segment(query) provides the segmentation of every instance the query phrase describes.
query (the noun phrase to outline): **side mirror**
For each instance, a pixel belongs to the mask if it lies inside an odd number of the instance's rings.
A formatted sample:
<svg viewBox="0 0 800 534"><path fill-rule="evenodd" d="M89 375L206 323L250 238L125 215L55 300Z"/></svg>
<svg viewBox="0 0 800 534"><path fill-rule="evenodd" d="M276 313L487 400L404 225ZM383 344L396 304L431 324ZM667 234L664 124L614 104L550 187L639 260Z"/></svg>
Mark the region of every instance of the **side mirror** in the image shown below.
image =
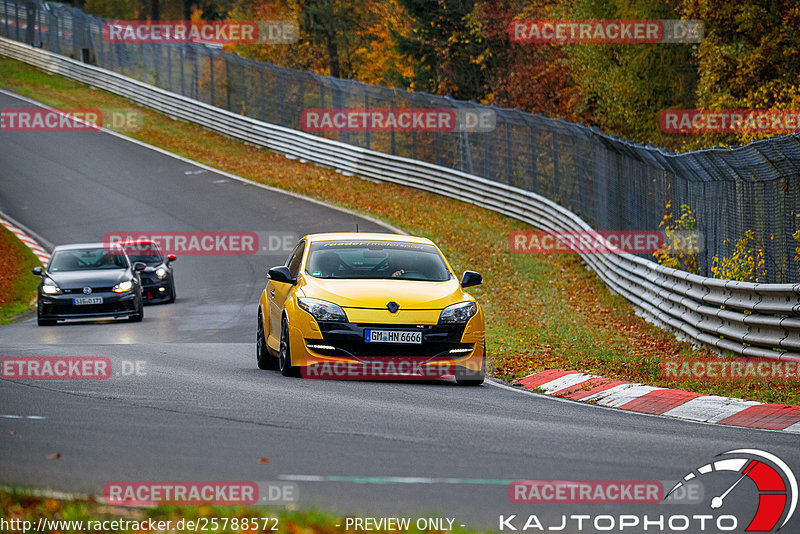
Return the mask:
<svg viewBox="0 0 800 534"><path fill-rule="evenodd" d="M142 271L146 269L146 264L142 262L135 262L133 265L133 269L136 271Z"/></svg>
<svg viewBox="0 0 800 534"><path fill-rule="evenodd" d="M175 261L177 258L178 257L174 254L169 254L167 257L167 259L171 262Z"/></svg>
<svg viewBox="0 0 800 534"><path fill-rule="evenodd" d="M297 279L292 277L290 270L285 266L275 266L277 267L269 268L268 275L270 279L276 282L287 283L293 285L297 284Z"/></svg>
<svg viewBox="0 0 800 534"><path fill-rule="evenodd" d="M482 284L482 276L478 273L474 271L470 271L466 270L468 271L464 271L460 285L463 288L474 286Z"/></svg>
<svg viewBox="0 0 800 534"><path fill-rule="evenodd" d="M32 274L38 276L42 276L43 272L43 268L41 266L37 266L32 269Z"/></svg>

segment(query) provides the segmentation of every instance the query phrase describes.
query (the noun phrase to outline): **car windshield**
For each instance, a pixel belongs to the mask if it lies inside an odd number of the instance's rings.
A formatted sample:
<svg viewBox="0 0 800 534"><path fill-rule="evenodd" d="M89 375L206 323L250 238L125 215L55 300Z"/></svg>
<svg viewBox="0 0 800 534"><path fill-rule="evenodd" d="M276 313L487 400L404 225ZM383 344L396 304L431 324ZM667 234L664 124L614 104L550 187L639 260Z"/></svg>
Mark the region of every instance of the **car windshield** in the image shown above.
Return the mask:
<svg viewBox="0 0 800 534"><path fill-rule="evenodd" d="M434 246L427 244L385 241L329 241L312 243L309 252L306 273L317 278L356 279L397 279L438 282L450 280L451 275L441 255Z"/></svg>
<svg viewBox="0 0 800 534"><path fill-rule="evenodd" d="M125 250L131 263L142 262L149 266L161 264L164 261L160 251L155 243L150 242L148 243L129 243L124 245Z"/></svg>
<svg viewBox="0 0 800 534"><path fill-rule="evenodd" d="M121 251L108 250L102 247L93 248L62 250L55 252L50 262L49 267L49 272L61 272L91 270L102 269L124 269L128 267L125 256Z"/></svg>

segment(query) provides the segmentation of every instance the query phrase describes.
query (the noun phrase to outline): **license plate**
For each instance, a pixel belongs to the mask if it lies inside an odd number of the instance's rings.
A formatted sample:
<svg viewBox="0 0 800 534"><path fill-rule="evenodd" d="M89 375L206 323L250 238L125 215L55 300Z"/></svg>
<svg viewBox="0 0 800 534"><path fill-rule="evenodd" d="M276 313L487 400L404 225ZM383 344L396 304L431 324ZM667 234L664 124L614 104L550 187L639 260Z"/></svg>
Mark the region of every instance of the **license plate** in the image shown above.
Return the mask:
<svg viewBox="0 0 800 534"><path fill-rule="evenodd" d="M367 329L365 332L365 341L368 343L391 343L414 344L422 344L422 331L416 331L382 330L377 330Z"/></svg>
<svg viewBox="0 0 800 534"><path fill-rule="evenodd" d="M103 297L96 296L98 297L80 297L72 299L73 305L86 305L103 304Z"/></svg>

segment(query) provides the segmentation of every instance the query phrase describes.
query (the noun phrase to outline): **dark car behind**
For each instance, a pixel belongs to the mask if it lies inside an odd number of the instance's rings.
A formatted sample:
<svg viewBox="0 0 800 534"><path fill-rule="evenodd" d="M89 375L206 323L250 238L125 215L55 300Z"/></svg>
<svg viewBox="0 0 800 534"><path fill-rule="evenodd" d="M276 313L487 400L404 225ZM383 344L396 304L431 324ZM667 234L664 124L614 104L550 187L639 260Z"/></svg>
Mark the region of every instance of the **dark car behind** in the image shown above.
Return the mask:
<svg viewBox="0 0 800 534"><path fill-rule="evenodd" d="M145 303L173 303L176 298L174 275L172 264L177 258L174 254L163 255L156 242L148 240L125 241L120 244L125 250L131 262L142 262L147 266L140 274L142 285L142 294Z"/></svg>

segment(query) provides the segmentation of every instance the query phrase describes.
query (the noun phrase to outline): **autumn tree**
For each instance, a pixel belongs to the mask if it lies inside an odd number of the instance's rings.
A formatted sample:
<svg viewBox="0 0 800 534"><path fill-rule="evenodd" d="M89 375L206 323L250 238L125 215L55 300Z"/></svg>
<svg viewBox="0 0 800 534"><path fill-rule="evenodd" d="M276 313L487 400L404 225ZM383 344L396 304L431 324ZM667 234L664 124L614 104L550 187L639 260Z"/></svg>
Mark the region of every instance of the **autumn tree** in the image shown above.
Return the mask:
<svg viewBox="0 0 800 534"><path fill-rule="evenodd" d="M565 46L573 76L580 90L580 101L577 113L580 120L597 126L606 131L641 142L665 146L674 145L679 142L675 137L660 132L659 113L666 108L693 108L697 81L696 63L693 54L698 45L665 43L645 44L599 43L595 44L577 43ZM681 18L680 0L578 0L571 5L563 18L578 19L672 19Z"/></svg>
<svg viewBox="0 0 800 534"><path fill-rule="evenodd" d="M399 50L412 63L413 75L405 81L408 87L415 90L422 90L438 94L448 94L460 100L481 99L488 91L494 63L493 48L501 45L499 36L490 37L485 33L475 0L400 0L400 4L404 6L412 20L411 33L396 36Z"/></svg>
<svg viewBox="0 0 800 534"><path fill-rule="evenodd" d="M739 0L735 2L720 0L685 0L685 17L703 20L705 27L705 36L696 53L699 75L697 90L697 106L706 109L800 109L800 12L800 4L795 0L774 0L770 2L755 0ZM767 135L747 133L726 135L706 134L696 136L686 147L691 148L721 144L742 144Z"/></svg>
<svg viewBox="0 0 800 534"><path fill-rule="evenodd" d="M489 52L494 57L493 66L489 73L487 91L483 98L485 102L508 108L518 108L531 113L542 113L552 116L574 118L579 95L569 64L570 57L560 45L516 43L507 35L509 26L513 20L552 18L560 4L560 0L542 0L522 2L518 0L486 0L476 4L477 18L483 21L482 28L488 42L495 45Z"/></svg>
<svg viewBox="0 0 800 534"><path fill-rule="evenodd" d="M278 1L242 0L234 10L234 15L241 18L261 20L293 20L299 24L299 38L297 43L284 45L239 45L232 48L239 54L280 65L345 78L352 78L369 83L393 85L412 72L406 61L395 48L395 44L391 37L395 33L406 33L410 28L407 15L396 0L326 0L318 2L311 0L284 0Z"/></svg>

